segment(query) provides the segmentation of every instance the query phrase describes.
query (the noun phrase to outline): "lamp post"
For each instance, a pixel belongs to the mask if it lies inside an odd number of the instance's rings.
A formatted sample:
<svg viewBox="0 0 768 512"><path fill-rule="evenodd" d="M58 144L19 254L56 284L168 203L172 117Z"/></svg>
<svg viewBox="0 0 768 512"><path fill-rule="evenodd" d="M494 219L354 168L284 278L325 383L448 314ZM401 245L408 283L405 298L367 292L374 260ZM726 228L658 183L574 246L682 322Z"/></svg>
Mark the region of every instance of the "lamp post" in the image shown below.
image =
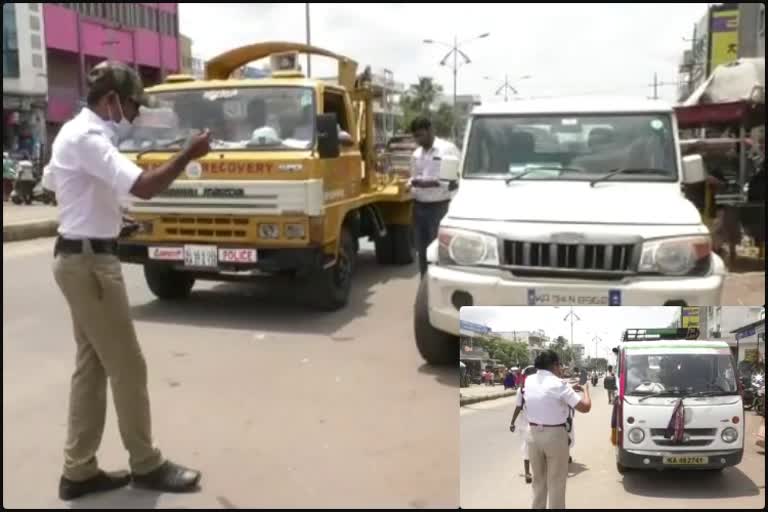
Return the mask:
<svg viewBox="0 0 768 512"><path fill-rule="evenodd" d="M512 94L517 95L518 93L517 89L513 86L508 74L505 73L504 80L498 88L495 93L495 95L500 95L503 91L504 95L504 101L507 102L508 100L508 93L512 91ZM515 83L516 82L532 78L532 75L525 75L516 79ZM493 80L493 77L483 77L487 80Z"/></svg>
<svg viewBox="0 0 768 512"><path fill-rule="evenodd" d="M458 69L458 57L460 54L465 64L469 64L471 61L467 54L461 50L461 46L466 44L475 40L487 38L491 33L483 33L483 34L461 42L459 42L457 36L454 36L453 43L448 43L431 39L426 39L422 41L426 44L437 44L448 47L449 51L440 61L440 66L445 66L449 58L453 58L453 62L451 67L453 75L453 107L454 113L452 130L455 139L457 135L456 128L457 81Z"/></svg>

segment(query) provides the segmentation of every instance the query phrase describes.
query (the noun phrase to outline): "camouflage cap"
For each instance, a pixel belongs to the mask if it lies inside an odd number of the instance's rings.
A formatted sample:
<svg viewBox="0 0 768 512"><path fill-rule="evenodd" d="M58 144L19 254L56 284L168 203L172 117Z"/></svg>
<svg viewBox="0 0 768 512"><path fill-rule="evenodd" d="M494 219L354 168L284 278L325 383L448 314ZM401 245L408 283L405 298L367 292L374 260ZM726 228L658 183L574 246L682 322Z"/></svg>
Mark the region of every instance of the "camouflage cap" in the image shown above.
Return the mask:
<svg viewBox="0 0 768 512"><path fill-rule="evenodd" d="M87 84L90 91L105 94L114 91L119 95L121 99L130 99L139 105L146 106L150 106L150 101L148 96L144 92L144 87L141 78L135 70L126 64L118 61L107 60L100 63L93 67L88 74L87 79Z"/></svg>

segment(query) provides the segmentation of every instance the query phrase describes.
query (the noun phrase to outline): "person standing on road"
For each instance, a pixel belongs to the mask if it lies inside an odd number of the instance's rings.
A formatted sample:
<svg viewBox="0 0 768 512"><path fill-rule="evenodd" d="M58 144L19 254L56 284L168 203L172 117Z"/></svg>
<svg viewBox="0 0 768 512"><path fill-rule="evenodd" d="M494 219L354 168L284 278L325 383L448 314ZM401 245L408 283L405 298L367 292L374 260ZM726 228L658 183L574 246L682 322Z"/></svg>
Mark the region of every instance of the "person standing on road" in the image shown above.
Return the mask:
<svg viewBox="0 0 768 512"><path fill-rule="evenodd" d="M517 430L515 424L518 418L522 413L522 418L523 425L521 430L522 436L521 453L523 457L524 467L524 475L526 483L532 483L532 475L530 471L530 462L528 444L527 439L529 426L527 416L524 407L525 407L524 384L521 387L516 400L516 407L510 425L510 431L514 433ZM536 367L530 366L525 369L525 375L531 375L537 372Z"/></svg>
<svg viewBox="0 0 768 512"><path fill-rule="evenodd" d="M411 159L411 175L410 186L414 201L413 218L420 273L423 278L427 268L426 249L437 238L440 222L447 212L452 193L452 185L440 180L440 162L443 157L459 158L459 150L453 143L435 136L433 130L431 121L425 117L418 117L412 121L410 129L419 146L414 152Z"/></svg>
<svg viewBox="0 0 768 512"><path fill-rule="evenodd" d="M546 350L538 355L535 360L536 374L526 377L525 384L526 411L529 423L528 448L533 476L533 509L565 509L565 495L568 472L569 438L567 430L567 422L571 408L583 413L589 412L592 404L588 384L570 386L561 379L562 369L558 354L552 350ZM577 392L584 391L584 396L580 397Z"/></svg>
<svg viewBox="0 0 768 512"><path fill-rule="evenodd" d="M58 491L62 500L71 500L87 494L120 488L133 481L134 486L165 492L183 492L196 489L201 473L167 461L154 445L151 426L146 364L134 330L130 307L117 250L117 238L121 230L121 199L130 194L143 199L148 199L167 189L191 161L207 154L210 149L208 131L192 137L185 148L159 167L144 171L117 150L117 143L128 134L141 106L149 104L138 75L132 68L120 62L105 61L92 68L87 77L87 107L62 127L53 144L51 160L44 172L45 188L55 191L59 204L59 235L55 243L53 268L55 279L70 308L76 344L76 367L71 379L65 461ZM111 386L122 442L129 453L131 474L106 473L99 468L96 456L105 427L108 380Z"/></svg>
<svg viewBox="0 0 768 512"><path fill-rule="evenodd" d="M608 393L608 403L613 405L613 402L617 388L616 377L612 366L608 366L608 375L604 379L604 386Z"/></svg>

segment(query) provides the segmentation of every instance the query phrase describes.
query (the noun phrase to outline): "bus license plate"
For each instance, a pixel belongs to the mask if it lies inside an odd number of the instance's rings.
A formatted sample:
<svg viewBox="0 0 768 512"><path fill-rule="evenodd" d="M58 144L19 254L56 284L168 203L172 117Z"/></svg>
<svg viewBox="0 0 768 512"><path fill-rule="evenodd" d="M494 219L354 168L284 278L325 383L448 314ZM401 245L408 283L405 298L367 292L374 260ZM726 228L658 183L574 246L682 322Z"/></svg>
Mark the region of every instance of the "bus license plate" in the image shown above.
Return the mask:
<svg viewBox="0 0 768 512"><path fill-rule="evenodd" d="M666 456L662 458L664 464L673 465L703 465L708 463L708 457L696 456Z"/></svg>
<svg viewBox="0 0 768 512"><path fill-rule="evenodd" d="M218 250L216 246L210 245L184 245L184 263L186 267L209 268L215 268L218 264Z"/></svg>

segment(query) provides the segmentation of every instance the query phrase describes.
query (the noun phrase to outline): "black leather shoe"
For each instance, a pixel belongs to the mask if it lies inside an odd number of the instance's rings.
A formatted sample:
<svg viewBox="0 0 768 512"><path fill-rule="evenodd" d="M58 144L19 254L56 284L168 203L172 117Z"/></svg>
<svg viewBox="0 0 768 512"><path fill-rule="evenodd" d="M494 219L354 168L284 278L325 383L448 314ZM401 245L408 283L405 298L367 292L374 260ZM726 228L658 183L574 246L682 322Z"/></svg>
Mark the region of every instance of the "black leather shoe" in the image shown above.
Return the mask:
<svg viewBox="0 0 768 512"><path fill-rule="evenodd" d="M133 485L136 487L163 492L176 493L180 493L189 492L197 490L201 475L199 471L193 470L167 461L150 473L143 475L133 474Z"/></svg>
<svg viewBox="0 0 768 512"><path fill-rule="evenodd" d="M59 487L59 498L65 501L73 500L89 494L109 491L118 489L126 486L130 483L131 479L130 475L126 472L107 473L101 470L96 476L84 481L73 481L61 476Z"/></svg>

